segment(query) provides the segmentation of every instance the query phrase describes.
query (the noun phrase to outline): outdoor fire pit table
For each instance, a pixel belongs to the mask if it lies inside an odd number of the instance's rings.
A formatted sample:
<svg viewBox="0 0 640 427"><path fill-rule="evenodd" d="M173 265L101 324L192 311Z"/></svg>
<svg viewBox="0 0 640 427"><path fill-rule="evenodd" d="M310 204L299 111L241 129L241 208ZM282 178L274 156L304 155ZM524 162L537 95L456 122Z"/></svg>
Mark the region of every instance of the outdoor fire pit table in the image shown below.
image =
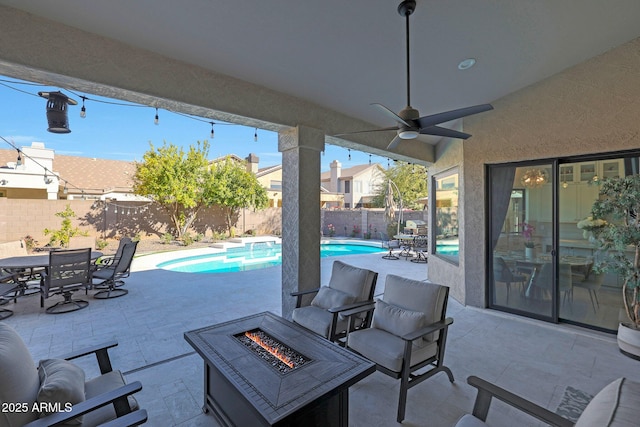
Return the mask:
<svg viewBox="0 0 640 427"><path fill-rule="evenodd" d="M185 339L204 359L204 410L212 412L221 424L228 426L348 426L348 388L375 371L375 364L297 325L271 313L265 312L239 319L203 328L185 333Z"/></svg>

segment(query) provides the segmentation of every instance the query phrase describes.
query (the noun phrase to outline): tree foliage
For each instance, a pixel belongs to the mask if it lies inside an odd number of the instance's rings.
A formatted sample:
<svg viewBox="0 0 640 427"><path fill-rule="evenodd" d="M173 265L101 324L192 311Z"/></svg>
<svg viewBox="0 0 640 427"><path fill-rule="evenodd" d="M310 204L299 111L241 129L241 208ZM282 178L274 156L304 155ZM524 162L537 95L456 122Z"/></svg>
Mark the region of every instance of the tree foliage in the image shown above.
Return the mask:
<svg viewBox="0 0 640 427"><path fill-rule="evenodd" d="M51 235L49 243L50 246L55 246L58 244L63 247L67 248L71 237L80 236L88 236L88 232L80 230L79 227L73 227L71 219L77 215L75 213L71 208L69 204L67 204L64 210L55 214L58 217L62 218L60 230L44 228L44 235Z"/></svg>
<svg viewBox="0 0 640 427"><path fill-rule="evenodd" d="M151 143L151 149L144 154L142 162L136 164L136 171L133 179L135 193L150 198L169 214L177 238L183 239L189 228L194 222L202 208L219 205L225 213L227 220L227 228L231 229L233 214L241 207L249 207L264 208L267 203L266 190L261 187L254 175L247 171L245 165L234 162L228 158L219 164L210 165L208 159L209 143L205 141L194 146L190 146L187 152L172 144L164 143L162 147L155 148Z"/></svg>
<svg viewBox="0 0 640 427"><path fill-rule="evenodd" d="M626 314L634 327L640 329L640 219L638 215L640 211L640 174L604 180L599 192L600 198L594 202L592 209L593 217L590 221L595 225L591 228L583 227L593 233L600 257L596 263L596 269L600 271L618 273L624 281L622 288L623 301Z"/></svg>
<svg viewBox="0 0 640 427"><path fill-rule="evenodd" d="M245 165L232 160L229 156L223 161L221 161L212 166L211 172L213 179L209 181L206 190L207 195L213 203L220 206L224 211L227 230L230 232L234 224L233 219L237 217L239 210L243 208L264 209L268 204L268 198L266 190L257 180L254 174L248 171Z"/></svg>
<svg viewBox="0 0 640 427"><path fill-rule="evenodd" d="M384 201L386 196L388 185L390 179L398 188L402 196L402 202L403 208L414 209L422 209L424 205L416 200L427 196L428 192L427 179L427 168L420 165L409 164L404 162L397 162L394 166L382 172L384 176L383 182L378 188L372 204L376 207L384 207ZM397 195L395 197L397 201Z"/></svg>

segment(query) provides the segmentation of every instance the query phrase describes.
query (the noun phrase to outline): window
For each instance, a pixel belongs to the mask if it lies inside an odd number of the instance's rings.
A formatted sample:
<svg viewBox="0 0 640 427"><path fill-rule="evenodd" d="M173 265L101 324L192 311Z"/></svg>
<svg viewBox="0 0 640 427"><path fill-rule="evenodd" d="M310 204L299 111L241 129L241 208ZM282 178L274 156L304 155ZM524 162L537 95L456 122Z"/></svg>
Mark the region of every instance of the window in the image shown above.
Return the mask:
<svg viewBox="0 0 640 427"><path fill-rule="evenodd" d="M353 188L354 192L358 193L362 193L362 181L354 181L353 186Z"/></svg>
<svg viewBox="0 0 640 427"><path fill-rule="evenodd" d="M282 188L282 181L272 180L270 182L270 189L273 190L281 190Z"/></svg>
<svg viewBox="0 0 640 427"><path fill-rule="evenodd" d="M458 185L459 175L456 169L434 177L433 186L435 189L435 200L434 217L433 222L435 226L435 246L434 253L458 264L459 257L458 222L457 218L458 208Z"/></svg>
<svg viewBox="0 0 640 427"><path fill-rule="evenodd" d="M344 193L347 194L351 193L351 181L344 181Z"/></svg>

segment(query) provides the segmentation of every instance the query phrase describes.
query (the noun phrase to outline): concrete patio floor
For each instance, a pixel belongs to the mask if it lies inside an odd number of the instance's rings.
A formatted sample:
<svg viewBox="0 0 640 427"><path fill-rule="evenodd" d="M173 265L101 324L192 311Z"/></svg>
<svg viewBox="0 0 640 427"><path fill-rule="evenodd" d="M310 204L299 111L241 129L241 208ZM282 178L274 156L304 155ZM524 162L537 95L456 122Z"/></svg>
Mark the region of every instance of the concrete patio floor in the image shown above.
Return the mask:
<svg viewBox="0 0 640 427"><path fill-rule="evenodd" d="M132 275L126 280L127 296L109 300L97 300L89 296L90 305L86 309L62 315L48 315L40 308L38 296L25 297L5 306L16 313L5 321L21 334L36 361L115 338L120 345L111 351L113 365L124 372L128 381L140 380L144 388L136 396L142 407L148 409L150 426L218 426L213 417L202 413L203 397L203 362L183 338L184 332L263 311L279 314L281 309L281 267L235 273L201 274L171 272L154 268L156 261L155 254L134 259ZM614 336L564 325L554 325L487 310L463 306L450 298L448 313L454 320L449 336L445 362L452 370L456 380L452 385L442 373L409 390L405 426L452 426L463 414L471 411L476 390L466 384L467 375L476 375L505 387L555 411L568 385L592 395L612 380L624 376L640 381L640 363L619 354ZM377 372L350 388L350 426L395 426L399 382ZM377 294L382 292L386 275L390 273L421 280L427 278L428 266L403 260L388 261L376 254L344 256L342 261L379 272ZM541 424L495 401L488 419L495 426L536 426ZM329 281L333 258L323 258L322 263L322 285ZM93 359L80 362L90 378L98 373ZM49 306L55 301L49 298L44 305Z"/></svg>

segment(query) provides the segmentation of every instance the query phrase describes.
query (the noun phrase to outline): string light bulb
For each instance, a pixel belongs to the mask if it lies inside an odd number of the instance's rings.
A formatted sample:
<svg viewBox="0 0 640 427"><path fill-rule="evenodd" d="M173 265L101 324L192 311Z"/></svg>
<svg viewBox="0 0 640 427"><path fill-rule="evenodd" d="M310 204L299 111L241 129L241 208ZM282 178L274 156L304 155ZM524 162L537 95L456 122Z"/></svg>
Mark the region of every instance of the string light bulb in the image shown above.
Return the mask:
<svg viewBox="0 0 640 427"><path fill-rule="evenodd" d="M212 121L211 123L210 121L211 127L210 138L213 139L215 134L214 129L214 124L216 124Z"/></svg>
<svg viewBox="0 0 640 427"><path fill-rule="evenodd" d="M369 154L369 164L370 166L372 162L371 158L371 154Z"/></svg>
<svg viewBox="0 0 640 427"><path fill-rule="evenodd" d="M348 160L351 161L351 151L352 150L348 149Z"/></svg>
<svg viewBox="0 0 640 427"><path fill-rule="evenodd" d="M87 99L85 96L81 96L82 101L82 105L80 113L80 117L82 118L86 118L86 114L85 101Z"/></svg>
<svg viewBox="0 0 640 427"><path fill-rule="evenodd" d="M22 161L21 152L18 148L17 153L18 151L18 155L16 163L17 166L21 166L22 165Z"/></svg>
<svg viewBox="0 0 640 427"><path fill-rule="evenodd" d="M66 180L64 186L63 190L63 194L66 194L64 195L68 194L68 190L67 183Z"/></svg>
<svg viewBox="0 0 640 427"><path fill-rule="evenodd" d="M156 112L154 120L154 124L157 125L159 125L159 120L158 109L157 107L155 108Z"/></svg>
<svg viewBox="0 0 640 427"><path fill-rule="evenodd" d="M254 142L257 142L258 140L257 128L255 128L254 135Z"/></svg>

